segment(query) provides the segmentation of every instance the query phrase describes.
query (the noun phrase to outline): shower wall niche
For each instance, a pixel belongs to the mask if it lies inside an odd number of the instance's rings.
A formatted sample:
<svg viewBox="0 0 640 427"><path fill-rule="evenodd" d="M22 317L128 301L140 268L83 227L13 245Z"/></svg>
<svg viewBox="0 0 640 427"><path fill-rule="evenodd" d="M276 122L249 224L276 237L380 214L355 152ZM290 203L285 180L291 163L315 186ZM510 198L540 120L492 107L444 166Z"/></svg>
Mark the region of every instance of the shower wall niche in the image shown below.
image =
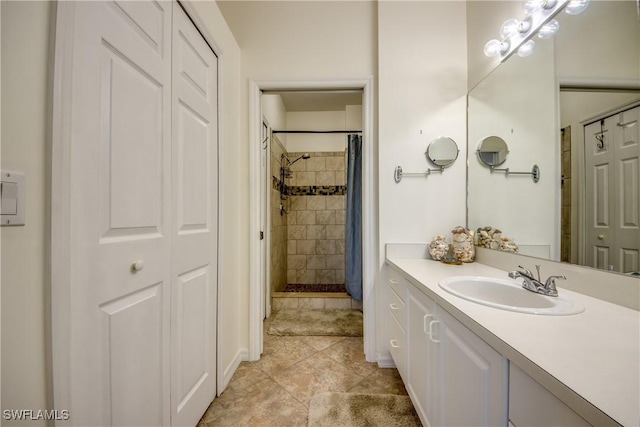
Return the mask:
<svg viewBox="0 0 640 427"><path fill-rule="evenodd" d="M274 135L271 146L271 292L281 292L289 284L321 285L334 284L345 285L345 212L346 190L346 152L309 152L311 158L298 160L290 166L290 172L285 175L284 186L280 180L282 166L288 166L287 159L283 160L283 153L291 160L297 159L306 153L288 152Z"/></svg>

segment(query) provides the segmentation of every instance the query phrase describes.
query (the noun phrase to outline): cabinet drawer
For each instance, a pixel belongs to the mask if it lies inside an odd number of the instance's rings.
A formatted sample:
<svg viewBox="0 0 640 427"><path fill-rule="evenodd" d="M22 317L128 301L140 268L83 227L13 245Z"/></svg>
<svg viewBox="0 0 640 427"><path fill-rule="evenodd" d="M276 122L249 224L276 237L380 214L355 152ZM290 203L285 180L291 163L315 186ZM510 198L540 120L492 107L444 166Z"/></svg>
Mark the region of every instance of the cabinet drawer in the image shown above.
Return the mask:
<svg viewBox="0 0 640 427"><path fill-rule="evenodd" d="M389 351L400 374L404 381L407 382L407 370L406 372L407 362L406 335L395 318L392 317L389 322Z"/></svg>
<svg viewBox="0 0 640 427"><path fill-rule="evenodd" d="M406 310L405 303L395 291L392 290L388 293L390 294L389 303L389 308L391 313L402 329L404 331L406 331Z"/></svg>
<svg viewBox="0 0 640 427"><path fill-rule="evenodd" d="M406 297L405 294L406 290L406 286L408 283L400 274L393 270L394 269L389 268L388 279L389 285L392 290L399 296L402 301L405 301Z"/></svg>

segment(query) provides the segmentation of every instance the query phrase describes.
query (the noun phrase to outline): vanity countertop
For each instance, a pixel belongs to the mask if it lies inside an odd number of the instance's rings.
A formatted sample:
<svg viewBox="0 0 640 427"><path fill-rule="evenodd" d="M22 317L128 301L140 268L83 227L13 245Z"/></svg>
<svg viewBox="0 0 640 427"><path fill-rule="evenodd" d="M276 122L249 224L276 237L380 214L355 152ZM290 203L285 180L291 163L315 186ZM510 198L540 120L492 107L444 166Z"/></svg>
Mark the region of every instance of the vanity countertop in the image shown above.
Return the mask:
<svg viewBox="0 0 640 427"><path fill-rule="evenodd" d="M489 307L451 295L438 286L438 281L448 277L470 275L501 278L508 278L505 271L477 263L450 265L426 259L387 258L387 263L423 292L513 363L522 369L576 412L595 425L613 424L612 420L627 427L640 425L640 312L564 289L558 281L559 294L582 303L586 309L581 314L562 316L544 316L513 312Z"/></svg>

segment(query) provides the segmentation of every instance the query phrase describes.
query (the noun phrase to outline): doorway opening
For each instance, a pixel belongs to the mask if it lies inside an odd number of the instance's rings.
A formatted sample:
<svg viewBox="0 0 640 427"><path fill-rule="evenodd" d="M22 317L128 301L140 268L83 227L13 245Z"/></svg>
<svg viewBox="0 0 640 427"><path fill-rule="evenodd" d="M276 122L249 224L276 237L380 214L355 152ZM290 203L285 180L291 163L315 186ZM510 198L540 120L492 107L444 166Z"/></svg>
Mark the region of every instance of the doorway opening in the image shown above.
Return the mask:
<svg viewBox="0 0 640 427"><path fill-rule="evenodd" d="M267 316L272 305L274 310L303 308L362 309L361 296L357 290L345 288L346 265L354 259L353 253L347 253L346 229L354 229L347 222L347 178L355 175L347 173L349 164L348 145L349 138L358 138L362 131L362 90L342 90L338 91L262 91L262 114L272 126L269 148L269 161L266 182L270 196L267 201L270 218L267 230L269 236L270 266L266 282ZM354 282L362 283L361 275L348 283L351 288ZM360 240L361 226L356 235ZM354 206L361 213L361 206Z"/></svg>
<svg viewBox="0 0 640 427"><path fill-rule="evenodd" d="M250 327L250 360L257 360L262 350L262 321L269 316L272 309L299 308L323 308L360 309L371 318L374 312L372 258L375 232L371 231L373 213L371 209L373 196L371 175L373 167L371 141L371 83L369 79L356 82L322 82L302 85L273 83L255 83L252 93L252 126L268 127L268 135L260 141L260 154L252 149L256 157L265 161L252 163L256 172L252 178L262 197L252 198L258 213L260 229L255 232L265 235L265 241L251 250L258 260L266 260L258 272L252 269ZM349 158L347 148L351 139L361 140L361 179L351 186L362 191L357 213L363 219L359 226L361 233L361 263L357 268L361 276L361 292L353 298L344 286L351 254L347 249L347 183ZM364 330L366 359L374 361L375 335L374 322L370 322L370 333ZM252 267L260 266L252 262Z"/></svg>

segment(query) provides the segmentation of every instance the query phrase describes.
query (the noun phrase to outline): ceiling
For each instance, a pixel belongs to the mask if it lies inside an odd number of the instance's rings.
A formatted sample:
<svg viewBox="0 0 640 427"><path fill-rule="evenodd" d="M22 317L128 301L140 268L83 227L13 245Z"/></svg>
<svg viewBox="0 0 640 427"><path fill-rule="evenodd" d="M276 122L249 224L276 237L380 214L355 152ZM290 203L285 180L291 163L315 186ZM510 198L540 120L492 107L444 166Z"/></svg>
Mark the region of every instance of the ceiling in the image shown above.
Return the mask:
<svg viewBox="0 0 640 427"><path fill-rule="evenodd" d="M285 106L287 112L322 111L344 111L347 105L362 105L362 90L341 90L339 91L265 91L264 94L276 94L280 95Z"/></svg>

